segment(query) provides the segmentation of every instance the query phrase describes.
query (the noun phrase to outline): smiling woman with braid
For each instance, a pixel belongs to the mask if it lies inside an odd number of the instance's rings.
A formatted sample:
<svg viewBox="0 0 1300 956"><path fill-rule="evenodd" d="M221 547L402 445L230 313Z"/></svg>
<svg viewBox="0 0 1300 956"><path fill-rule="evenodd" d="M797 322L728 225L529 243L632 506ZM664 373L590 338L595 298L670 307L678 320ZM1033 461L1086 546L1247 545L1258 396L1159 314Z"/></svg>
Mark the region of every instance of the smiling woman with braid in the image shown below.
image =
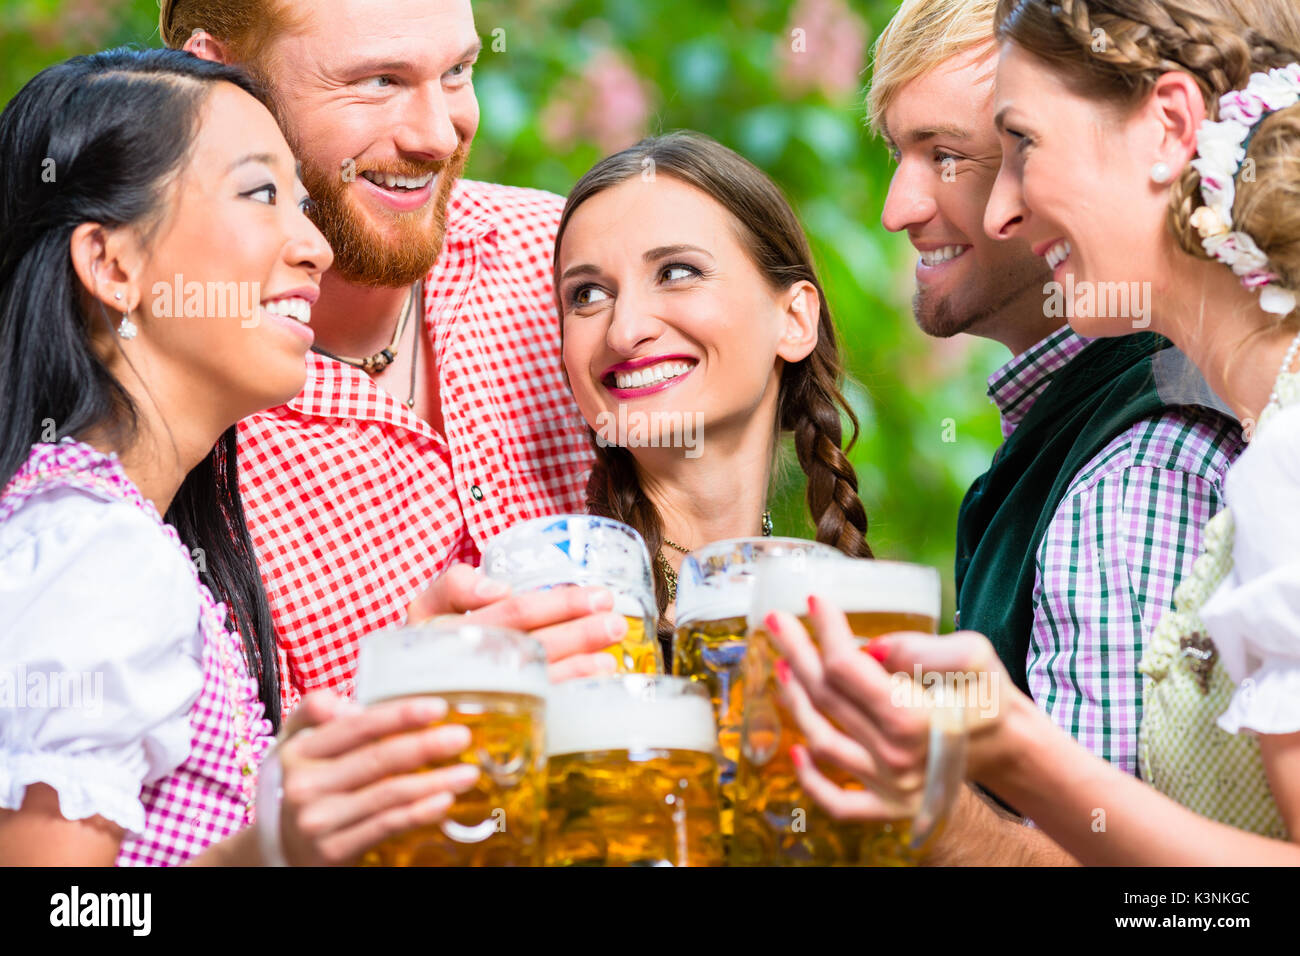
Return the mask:
<svg viewBox="0 0 1300 956"><path fill-rule="evenodd" d="M770 532L767 496L780 435L792 431L797 458L808 478L807 499L818 539L854 556L871 556L856 475L842 448L842 417L849 420L855 438L858 424L839 390L842 369L829 309L815 272L808 241L790 205L768 177L736 153L700 134L679 132L648 139L600 162L579 181L568 198L555 243L556 292L563 325L565 370L581 411L594 432L597 459L588 487L589 510L633 525L645 538L654 562L661 617L674 600L676 571L684 553L713 541Z"/></svg>

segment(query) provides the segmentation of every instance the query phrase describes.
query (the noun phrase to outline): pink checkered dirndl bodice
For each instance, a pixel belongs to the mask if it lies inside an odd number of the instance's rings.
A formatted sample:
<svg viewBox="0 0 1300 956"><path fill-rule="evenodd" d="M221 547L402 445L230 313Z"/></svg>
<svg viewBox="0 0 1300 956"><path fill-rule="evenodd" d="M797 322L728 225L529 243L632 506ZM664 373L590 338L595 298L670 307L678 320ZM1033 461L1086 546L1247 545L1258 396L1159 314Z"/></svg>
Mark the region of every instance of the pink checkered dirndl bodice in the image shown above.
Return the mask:
<svg viewBox="0 0 1300 956"><path fill-rule="evenodd" d="M125 837L116 861L118 865L178 865L253 822L257 766L271 743L271 724L265 719L255 680L249 674L240 635L225 628L226 610L202 583L186 546L128 478L115 455L105 455L84 444L67 439L57 444L38 444L0 497L0 521L6 520L29 497L59 487L77 488L102 499L128 502L146 513L157 523L166 540L160 538L159 547L177 547L185 557L199 597L203 677L200 693L190 712L191 750L184 762L164 778L143 787L140 798L145 810L145 832Z"/></svg>

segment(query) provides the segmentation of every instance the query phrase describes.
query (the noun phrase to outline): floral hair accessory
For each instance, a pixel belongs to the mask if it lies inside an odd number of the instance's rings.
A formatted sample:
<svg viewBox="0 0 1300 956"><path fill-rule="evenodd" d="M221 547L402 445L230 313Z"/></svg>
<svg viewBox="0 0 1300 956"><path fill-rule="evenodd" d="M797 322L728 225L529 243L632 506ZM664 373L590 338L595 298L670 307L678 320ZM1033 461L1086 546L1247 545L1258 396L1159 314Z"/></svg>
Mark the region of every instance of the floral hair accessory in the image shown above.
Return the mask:
<svg viewBox="0 0 1300 956"><path fill-rule="evenodd" d="M1273 314L1287 315L1297 307L1297 294L1276 284L1279 277L1267 269L1267 257L1247 233L1232 230L1232 209L1235 198L1235 178L1245 158L1247 147L1256 127L1269 115L1300 102L1300 63L1291 63L1285 67L1254 73L1246 87L1223 95L1219 101L1219 122L1203 120L1197 135L1197 156L1190 164L1201 176L1200 190L1205 204L1195 210L1189 222L1200 234L1202 245L1208 255L1231 268L1247 290L1260 290L1260 307Z"/></svg>

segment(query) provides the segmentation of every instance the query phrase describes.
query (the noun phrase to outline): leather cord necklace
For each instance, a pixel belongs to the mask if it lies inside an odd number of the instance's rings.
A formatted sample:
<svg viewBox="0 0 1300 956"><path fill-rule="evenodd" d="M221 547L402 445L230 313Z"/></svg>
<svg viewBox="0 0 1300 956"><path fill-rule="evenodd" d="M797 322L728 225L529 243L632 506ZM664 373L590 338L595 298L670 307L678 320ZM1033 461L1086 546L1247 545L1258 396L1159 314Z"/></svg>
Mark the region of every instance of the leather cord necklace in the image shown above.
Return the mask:
<svg viewBox="0 0 1300 956"><path fill-rule="evenodd" d="M416 335L414 340L408 398L404 402L408 409L413 410L415 402L416 370L420 340L424 325L423 309L418 306L422 284L422 280L417 280L412 286L398 321L392 340L388 346L369 356L360 358L338 355L318 346L313 346L313 350L319 354L359 369L369 375L376 375L385 370L398 356L400 341L413 313L417 313Z"/></svg>

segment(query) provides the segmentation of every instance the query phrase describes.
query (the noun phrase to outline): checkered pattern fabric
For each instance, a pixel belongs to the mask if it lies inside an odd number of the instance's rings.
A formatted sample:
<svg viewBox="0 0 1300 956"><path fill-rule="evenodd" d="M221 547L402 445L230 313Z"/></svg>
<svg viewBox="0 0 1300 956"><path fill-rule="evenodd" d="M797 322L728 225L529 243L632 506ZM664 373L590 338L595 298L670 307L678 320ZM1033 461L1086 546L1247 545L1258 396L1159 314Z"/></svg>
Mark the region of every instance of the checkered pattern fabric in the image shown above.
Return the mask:
<svg viewBox="0 0 1300 956"><path fill-rule="evenodd" d="M1075 476L1044 535L1037 554L1033 629L1027 661L1027 680L1034 699L1057 723L1089 749L1130 773L1137 771L1138 729L1142 712L1142 680L1137 668L1144 647L1162 614L1173 604L1174 591L1199 552L1204 523L1223 507L1223 481L1229 466L1243 448L1237 424L1211 411L1189 408L1140 421L1114 439ZM1004 435L1010 435L1051 380L1052 374L1080 353L1089 342L1066 327L1012 360L989 379L989 394L1001 411Z"/></svg>
<svg viewBox="0 0 1300 956"><path fill-rule="evenodd" d="M357 369L312 353L304 392L288 404L251 418L240 424L241 488L279 639L285 714L292 710L302 693L323 687L351 696L359 638L402 621L407 605L454 561L477 563L485 541L515 522L556 513L585 511L585 484L592 460L587 428L564 381L551 273L552 248L563 199L534 190L463 181L452 192L445 248L425 282L426 329L431 338L446 434L437 433Z"/></svg>
<svg viewBox="0 0 1300 956"><path fill-rule="evenodd" d="M78 488L102 498L123 500L150 515L159 525L158 547L178 547L193 574L200 612L196 624L203 637L203 678L199 695L190 712L191 737L190 754L180 766L157 782L144 786L139 796L145 810L144 832L125 837L117 858L117 865L179 865L253 821L256 769L272 740L255 681L247 670L240 636L225 627L226 610L201 583L188 549L126 475L116 457L103 454L86 445L66 439L59 444L38 445L5 490L0 515L2 521L31 496L60 487Z"/></svg>

